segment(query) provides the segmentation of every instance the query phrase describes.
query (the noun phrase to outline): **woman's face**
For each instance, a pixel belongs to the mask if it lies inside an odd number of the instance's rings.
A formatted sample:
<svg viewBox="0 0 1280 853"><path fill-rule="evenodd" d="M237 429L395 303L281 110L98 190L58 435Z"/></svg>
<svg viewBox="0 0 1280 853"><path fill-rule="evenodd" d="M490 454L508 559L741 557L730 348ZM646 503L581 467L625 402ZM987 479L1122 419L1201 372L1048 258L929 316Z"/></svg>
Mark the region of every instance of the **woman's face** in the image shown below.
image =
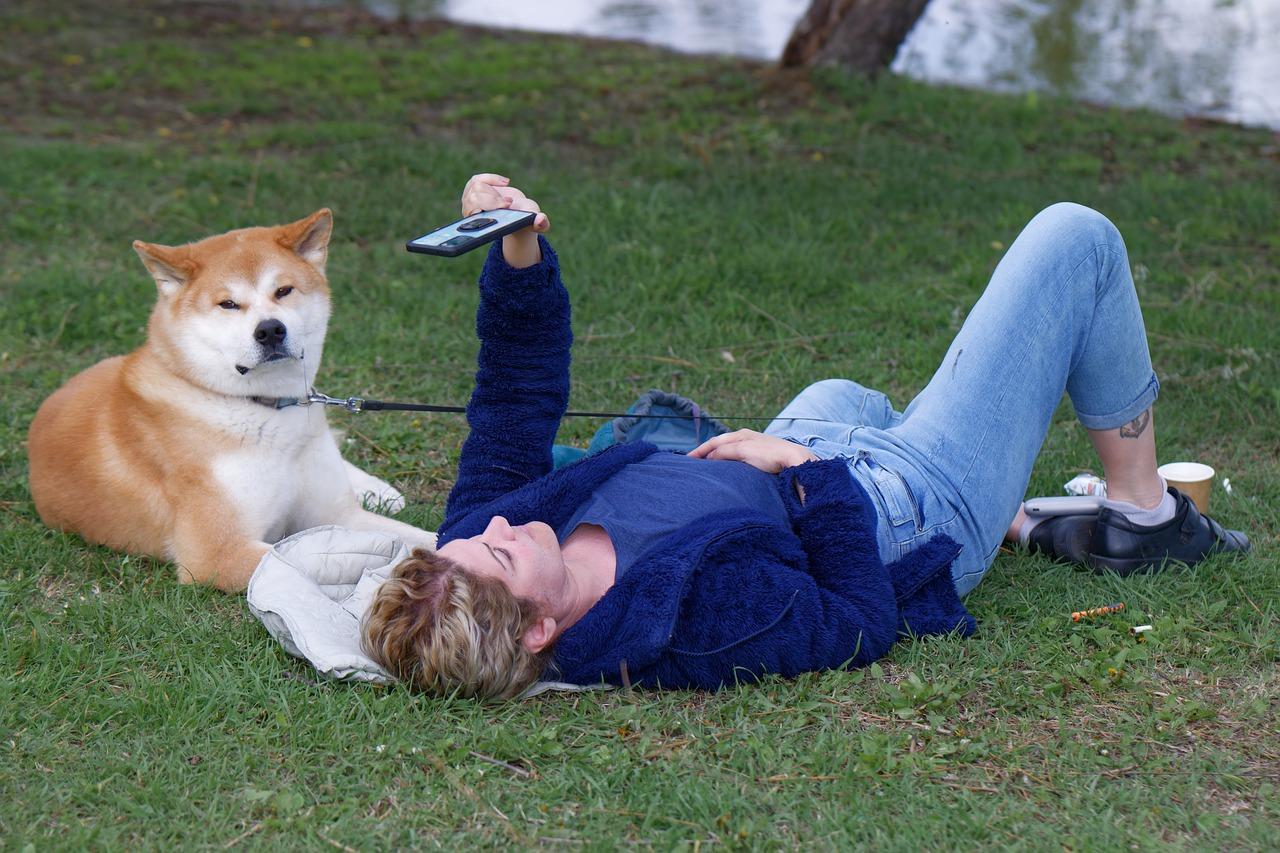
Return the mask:
<svg viewBox="0 0 1280 853"><path fill-rule="evenodd" d="M498 578L518 597L533 600L548 615L559 618L569 591L568 577L558 540L552 528L539 521L513 527L502 516L495 516L482 534L465 539L454 540L439 548L438 553L458 563L474 574Z"/></svg>

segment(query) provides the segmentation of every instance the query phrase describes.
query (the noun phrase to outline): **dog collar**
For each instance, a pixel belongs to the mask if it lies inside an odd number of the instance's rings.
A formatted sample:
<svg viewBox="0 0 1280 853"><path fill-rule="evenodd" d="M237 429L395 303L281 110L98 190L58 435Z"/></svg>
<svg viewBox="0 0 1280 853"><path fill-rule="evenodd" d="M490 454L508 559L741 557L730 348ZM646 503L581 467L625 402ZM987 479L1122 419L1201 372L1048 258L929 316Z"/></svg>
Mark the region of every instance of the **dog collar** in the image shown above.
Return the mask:
<svg viewBox="0 0 1280 853"><path fill-rule="evenodd" d="M255 396L248 397L248 399L260 405L277 410L301 404L301 399L294 397L283 397L275 398Z"/></svg>
<svg viewBox="0 0 1280 853"><path fill-rule="evenodd" d="M388 404L377 401L366 401L361 397L334 398L312 389L306 397L281 397L277 398L256 396L246 398L265 407L278 410L294 406L308 406L314 404L340 407L354 414L360 413L367 408L375 409L390 408L404 408L398 404ZM425 407L424 410L446 410L441 407ZM449 410L464 411L449 406Z"/></svg>

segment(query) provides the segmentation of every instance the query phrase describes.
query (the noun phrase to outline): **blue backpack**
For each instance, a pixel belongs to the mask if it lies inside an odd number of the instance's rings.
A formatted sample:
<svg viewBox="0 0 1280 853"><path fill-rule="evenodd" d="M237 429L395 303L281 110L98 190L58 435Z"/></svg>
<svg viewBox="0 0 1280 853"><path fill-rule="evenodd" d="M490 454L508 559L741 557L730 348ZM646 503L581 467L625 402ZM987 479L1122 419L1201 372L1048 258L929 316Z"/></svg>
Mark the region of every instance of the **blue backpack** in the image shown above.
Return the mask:
<svg viewBox="0 0 1280 853"><path fill-rule="evenodd" d="M586 449L562 445L553 446L553 463L557 469L577 460L597 453L613 445L638 441L650 442L664 450L689 451L712 437L729 431L725 426L703 413L697 403L679 395L654 389L643 394L626 411L626 415L615 418L602 426L596 433Z"/></svg>

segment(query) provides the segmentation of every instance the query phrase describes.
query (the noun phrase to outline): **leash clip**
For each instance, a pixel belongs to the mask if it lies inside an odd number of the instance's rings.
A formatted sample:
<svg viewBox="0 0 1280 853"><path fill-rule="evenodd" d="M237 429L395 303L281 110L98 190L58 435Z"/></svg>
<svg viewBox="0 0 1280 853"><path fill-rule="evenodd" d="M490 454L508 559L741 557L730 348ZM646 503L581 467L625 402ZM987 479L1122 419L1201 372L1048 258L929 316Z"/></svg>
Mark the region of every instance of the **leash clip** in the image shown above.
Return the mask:
<svg viewBox="0 0 1280 853"><path fill-rule="evenodd" d="M353 414L363 413L364 399L360 397L334 398L313 389L308 393L307 400L308 404L319 404L339 407Z"/></svg>

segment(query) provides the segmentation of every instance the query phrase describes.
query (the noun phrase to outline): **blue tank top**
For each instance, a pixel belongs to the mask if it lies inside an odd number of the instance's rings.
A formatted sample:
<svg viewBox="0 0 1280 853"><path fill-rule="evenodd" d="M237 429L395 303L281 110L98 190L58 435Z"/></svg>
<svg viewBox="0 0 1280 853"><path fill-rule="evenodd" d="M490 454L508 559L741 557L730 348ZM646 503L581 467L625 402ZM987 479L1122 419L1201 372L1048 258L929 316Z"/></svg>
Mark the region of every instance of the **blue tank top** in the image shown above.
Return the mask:
<svg viewBox="0 0 1280 853"><path fill-rule="evenodd" d="M607 532L615 550L617 561L616 578L620 579L644 552L663 537L712 512L738 508L757 510L789 525L787 512L776 487L776 478L743 462L699 459L669 452L656 452L640 461L624 467L607 479L556 533L562 543L580 523L596 524Z"/></svg>

